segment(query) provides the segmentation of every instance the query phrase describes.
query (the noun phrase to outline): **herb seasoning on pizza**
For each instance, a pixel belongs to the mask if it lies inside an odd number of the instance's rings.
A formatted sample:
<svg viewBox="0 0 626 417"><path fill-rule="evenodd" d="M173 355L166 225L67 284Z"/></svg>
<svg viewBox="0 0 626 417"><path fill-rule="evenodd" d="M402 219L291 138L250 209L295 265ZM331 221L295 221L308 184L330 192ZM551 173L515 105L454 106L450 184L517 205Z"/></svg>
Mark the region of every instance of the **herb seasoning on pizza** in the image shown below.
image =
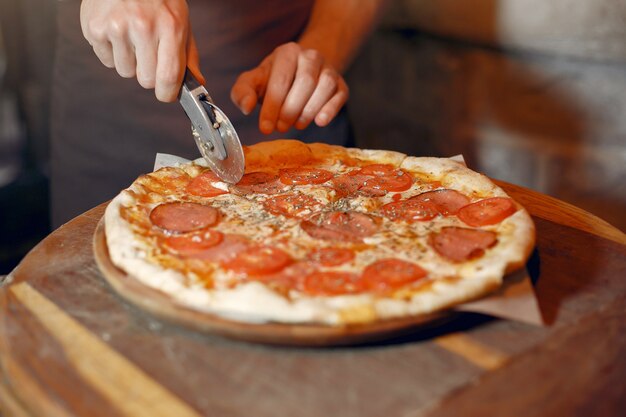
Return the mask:
<svg viewBox="0 0 626 417"><path fill-rule="evenodd" d="M246 173L239 183L231 186L220 181L209 169L193 163L159 170L142 176L113 200L104 214L107 245L112 262L139 284L161 292L178 305L198 311L251 322L311 323L333 325L360 323L431 313L481 296L499 287L505 274L523 266L534 244L534 226L526 210L485 177L450 159L407 156L398 152L351 149L321 144L306 144L290 139L262 143L246 148Z"/></svg>

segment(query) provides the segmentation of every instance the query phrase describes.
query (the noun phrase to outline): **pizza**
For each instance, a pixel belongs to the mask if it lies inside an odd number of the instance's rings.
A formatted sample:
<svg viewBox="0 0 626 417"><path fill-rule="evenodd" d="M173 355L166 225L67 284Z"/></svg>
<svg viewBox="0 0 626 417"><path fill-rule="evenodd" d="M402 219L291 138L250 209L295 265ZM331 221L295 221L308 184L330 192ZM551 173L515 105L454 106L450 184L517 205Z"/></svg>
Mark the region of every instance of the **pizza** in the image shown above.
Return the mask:
<svg viewBox="0 0 626 417"><path fill-rule="evenodd" d="M323 144L307 144L294 140L278 140L245 147L246 171L240 182L233 185L222 182L210 169L197 162L162 168L140 177L111 201L105 212L104 227L111 262L137 284L156 291L179 307L244 323L293 323L338 326L430 314L482 296L500 287L506 274L524 266L534 244L534 225L527 211L485 176L468 169L464 164L446 158L414 157L391 151L355 149Z"/></svg>

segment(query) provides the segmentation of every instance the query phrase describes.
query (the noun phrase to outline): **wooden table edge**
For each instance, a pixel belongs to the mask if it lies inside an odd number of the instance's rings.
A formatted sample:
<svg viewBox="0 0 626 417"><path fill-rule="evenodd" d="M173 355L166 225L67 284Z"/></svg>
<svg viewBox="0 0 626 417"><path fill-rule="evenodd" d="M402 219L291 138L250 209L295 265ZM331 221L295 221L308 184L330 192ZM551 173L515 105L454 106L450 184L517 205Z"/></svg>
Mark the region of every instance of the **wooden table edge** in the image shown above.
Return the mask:
<svg viewBox="0 0 626 417"><path fill-rule="evenodd" d="M614 242L626 245L626 234L606 221L587 211L571 204L531 189L499 180L492 179L493 182L504 190L510 196L525 207L531 215L565 226L587 232Z"/></svg>

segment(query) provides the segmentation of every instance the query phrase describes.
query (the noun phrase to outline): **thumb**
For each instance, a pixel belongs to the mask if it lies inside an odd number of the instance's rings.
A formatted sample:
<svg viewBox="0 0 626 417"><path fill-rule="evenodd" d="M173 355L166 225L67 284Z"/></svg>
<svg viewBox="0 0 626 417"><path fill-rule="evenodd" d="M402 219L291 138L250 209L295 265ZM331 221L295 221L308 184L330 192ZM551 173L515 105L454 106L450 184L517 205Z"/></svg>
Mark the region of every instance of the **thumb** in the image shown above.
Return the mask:
<svg viewBox="0 0 626 417"><path fill-rule="evenodd" d="M194 76L201 84L205 85L206 80L200 70L199 55L198 50L196 44L195 37L190 33L187 44L187 66Z"/></svg>

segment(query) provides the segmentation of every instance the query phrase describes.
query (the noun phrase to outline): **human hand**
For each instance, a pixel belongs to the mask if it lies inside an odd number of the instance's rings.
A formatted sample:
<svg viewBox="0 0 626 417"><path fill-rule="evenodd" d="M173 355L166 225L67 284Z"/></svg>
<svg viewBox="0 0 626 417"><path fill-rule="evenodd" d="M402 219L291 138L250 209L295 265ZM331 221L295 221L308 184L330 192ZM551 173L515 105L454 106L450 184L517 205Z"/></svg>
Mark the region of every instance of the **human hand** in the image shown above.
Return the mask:
<svg viewBox="0 0 626 417"><path fill-rule="evenodd" d="M187 2L183 0L82 0L80 18L83 35L92 46L96 55L105 66L116 69L120 76L127 78L136 77L140 85L147 89L154 89L158 100L166 102L174 101L178 95L186 67L188 67L200 81L205 82L199 70L198 53L189 23Z"/></svg>
<svg viewBox="0 0 626 417"><path fill-rule="evenodd" d="M329 64L325 62L321 54L313 49L305 49L296 43L292 42L278 47L255 68L240 75L231 90L231 98L244 114L249 114L260 100L262 102L259 121L259 129L267 135L275 130L286 133L293 125L298 129L304 129L314 120L317 125L321 127L328 125L348 99L349 93L347 84L341 75Z"/></svg>

